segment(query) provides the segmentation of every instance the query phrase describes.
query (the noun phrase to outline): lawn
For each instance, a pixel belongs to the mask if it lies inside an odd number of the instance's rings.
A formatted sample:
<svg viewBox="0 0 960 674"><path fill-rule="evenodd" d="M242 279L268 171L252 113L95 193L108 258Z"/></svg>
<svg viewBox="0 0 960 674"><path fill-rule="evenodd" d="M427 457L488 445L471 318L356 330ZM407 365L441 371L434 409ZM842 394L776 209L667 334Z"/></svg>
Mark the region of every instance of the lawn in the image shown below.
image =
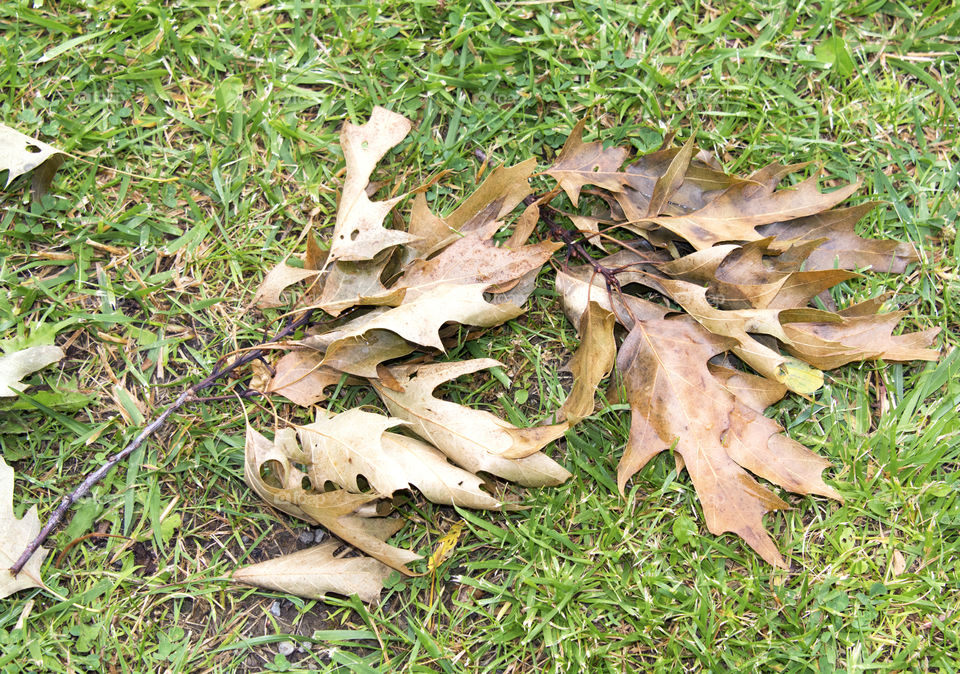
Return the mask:
<svg viewBox="0 0 960 674"><path fill-rule="evenodd" d="M600 410L549 451L575 475L561 487L525 492L527 510L503 514L434 506L414 494L401 510L409 522L392 541L428 556L451 525L464 522L464 536L433 577L392 578L378 606L344 598L310 601L232 584L227 578L236 566L306 547L315 530L267 508L243 481L244 412L236 399L192 404L96 488L52 538L43 576L50 589L23 591L0 602L0 671L425 671L462 672L789 671L957 671L960 667L960 437L957 339L960 247L956 238L960 167L960 9L955 3L833 2L444 2L325 3L304 1L11 0L0 4L0 121L72 153L43 200L31 202L21 180L0 193L0 337L6 350L54 335L68 358L34 378L35 392L0 413L0 450L17 472L18 511L37 504L41 516L224 355L262 341L275 331L281 312L249 308L263 275L293 249L306 224L328 233L344 173L337 129L344 120L362 123L377 104L413 119L413 131L374 174L410 189L447 170L431 197L434 210L446 213L476 185L482 162L511 164L534 155L545 170L578 120L586 116L588 136L649 153L672 131L714 150L727 170L746 174L771 162L822 164L829 179L864 181L853 201L884 200L861 224L861 234L912 241L922 261L902 276L868 274L833 291L841 306L886 292L909 314L903 329L942 327L940 363L871 363L834 370L811 400L792 395L773 409L788 434L832 461L826 477L846 501L782 494L795 509L766 519L792 569L772 569L733 536L709 535L690 480L662 456L634 479L624 499L616 490L616 467L630 424L623 404ZM510 381L491 379L478 391L449 387L447 394L485 403L519 425L548 419L570 379L559 371L577 340L560 309L548 270L522 317L451 349L450 357L492 356L505 362ZM330 404L334 410L377 403L370 389L343 387ZM247 404L247 414L268 428L270 407ZM243 382L239 378L209 392L224 396Z"/></svg>

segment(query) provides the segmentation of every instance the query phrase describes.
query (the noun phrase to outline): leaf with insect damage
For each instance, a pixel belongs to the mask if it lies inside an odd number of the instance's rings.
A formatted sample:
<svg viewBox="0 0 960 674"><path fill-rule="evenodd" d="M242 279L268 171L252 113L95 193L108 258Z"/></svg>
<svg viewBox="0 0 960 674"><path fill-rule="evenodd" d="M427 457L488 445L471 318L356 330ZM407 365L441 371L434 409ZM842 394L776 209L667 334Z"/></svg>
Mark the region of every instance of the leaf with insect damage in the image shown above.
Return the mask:
<svg viewBox="0 0 960 674"><path fill-rule="evenodd" d="M574 206L578 205L581 188L586 185L594 185L615 192L619 192L626 178L620 169L629 152L623 148L614 147L604 148L601 142L583 143L582 136L586 120L581 120L574 128L553 165L546 173L555 179L560 187L564 189Z"/></svg>
<svg viewBox="0 0 960 674"><path fill-rule="evenodd" d="M33 171L31 191L33 199L38 199L45 194L57 169L62 165L67 155L57 148L32 138L0 123L0 175L6 172L6 180L2 187L7 188L12 181L21 175Z"/></svg>
<svg viewBox="0 0 960 674"><path fill-rule="evenodd" d="M386 248L411 241L414 237L409 233L385 228L382 221L403 196L372 202L366 192L374 168L389 150L401 142L412 128L411 122L404 117L377 106L366 124L358 126L345 122L341 131L340 140L346 162L346 176L332 236L330 259L350 261L370 260Z"/></svg>
<svg viewBox="0 0 960 674"><path fill-rule="evenodd" d="M332 482L351 492L364 492L359 482L361 476L380 497L391 498L395 492L414 486L435 503L483 509L499 509L504 504L482 489L483 481L474 475L449 463L444 455L428 444L417 439L386 431L403 423L402 420L358 409L352 409L336 415L318 409L316 422L298 428L299 438L307 457L311 482L316 485Z"/></svg>
<svg viewBox="0 0 960 674"><path fill-rule="evenodd" d="M407 575L414 575L407 565L421 557L413 552L392 546L385 542L397 529L398 520L385 518L364 516L361 509L379 499L375 493L352 493L342 489L323 491L323 484L315 490L308 475L293 464L307 465L309 457L302 451L297 443L295 430L289 428L277 430L275 440L270 440L248 425L246 434L244 472L247 484L270 506L304 520L321 526L368 555Z"/></svg>

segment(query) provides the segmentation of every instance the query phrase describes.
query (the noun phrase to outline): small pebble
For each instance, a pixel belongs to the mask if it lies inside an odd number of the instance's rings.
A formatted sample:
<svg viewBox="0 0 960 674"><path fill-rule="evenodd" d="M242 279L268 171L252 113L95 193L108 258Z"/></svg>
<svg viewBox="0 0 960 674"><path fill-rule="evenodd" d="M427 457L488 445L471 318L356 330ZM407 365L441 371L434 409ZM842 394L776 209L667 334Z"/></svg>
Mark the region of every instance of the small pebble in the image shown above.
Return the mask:
<svg viewBox="0 0 960 674"><path fill-rule="evenodd" d="M286 657L291 655L295 652L295 647L293 643L289 641L283 641L278 644L278 653Z"/></svg>
<svg viewBox="0 0 960 674"><path fill-rule="evenodd" d="M271 606L269 610L272 615L279 617L281 613L280 605L280 601L274 601Z"/></svg>
<svg viewBox="0 0 960 674"><path fill-rule="evenodd" d="M314 543L321 543L327 536L326 530L321 529L316 529L314 532Z"/></svg>
<svg viewBox="0 0 960 674"><path fill-rule="evenodd" d="M315 537L312 531L307 530L300 533L299 536L299 541L304 544L309 544L313 542Z"/></svg>

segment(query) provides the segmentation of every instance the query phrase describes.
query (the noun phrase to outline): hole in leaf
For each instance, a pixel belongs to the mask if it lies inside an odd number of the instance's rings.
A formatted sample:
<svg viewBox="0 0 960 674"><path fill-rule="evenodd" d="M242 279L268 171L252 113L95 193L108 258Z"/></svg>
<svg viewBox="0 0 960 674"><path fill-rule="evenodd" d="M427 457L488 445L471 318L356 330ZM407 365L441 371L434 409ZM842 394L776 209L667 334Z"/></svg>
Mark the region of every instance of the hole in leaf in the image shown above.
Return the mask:
<svg viewBox="0 0 960 674"><path fill-rule="evenodd" d="M27 145L25 148L26 152L31 153L39 153L42 151L41 150L38 146L34 145Z"/></svg>
<svg viewBox="0 0 960 674"><path fill-rule="evenodd" d="M362 492L368 491L370 489L370 485L367 479L362 475L357 475L356 481L359 489Z"/></svg>
<svg viewBox="0 0 960 674"><path fill-rule="evenodd" d="M359 234L359 230L353 230L355 231L351 232L350 237L351 241L355 241L357 238Z"/></svg>
<svg viewBox="0 0 960 674"><path fill-rule="evenodd" d="M274 460L270 460L265 462L261 465L259 470L261 479L269 486L276 488L283 488L283 482L284 470L281 462Z"/></svg>

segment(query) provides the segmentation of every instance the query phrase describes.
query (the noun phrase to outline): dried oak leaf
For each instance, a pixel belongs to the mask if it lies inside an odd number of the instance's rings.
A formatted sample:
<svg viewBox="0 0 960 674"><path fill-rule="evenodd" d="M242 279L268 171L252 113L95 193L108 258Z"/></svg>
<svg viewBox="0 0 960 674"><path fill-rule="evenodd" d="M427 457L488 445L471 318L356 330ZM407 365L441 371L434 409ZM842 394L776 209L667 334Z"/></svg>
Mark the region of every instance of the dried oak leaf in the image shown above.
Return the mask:
<svg viewBox="0 0 960 674"><path fill-rule="evenodd" d="M937 360L940 354L937 350L929 348L941 329L935 328L895 336L891 333L907 312L890 312L882 314L854 316L844 316L841 322L820 323L816 322L798 322L784 323L783 328L786 336L785 347L790 353L821 369L827 370L836 368L851 362L882 359L888 361Z"/></svg>
<svg viewBox="0 0 960 674"><path fill-rule="evenodd" d="M281 300L281 295L287 287L308 279L317 277L321 273L317 270L300 268L291 266L284 261L278 264L269 271L255 294L251 304L260 308L274 308L283 306L287 304Z"/></svg>
<svg viewBox="0 0 960 674"><path fill-rule="evenodd" d="M310 407L327 398L325 387L338 384L344 373L322 365L323 355L313 350L296 350L286 354L277 361L273 375L264 387L263 392L279 394L298 405Z"/></svg>
<svg viewBox="0 0 960 674"><path fill-rule="evenodd" d="M628 154L627 149L616 147L604 148L601 142L584 143L582 139L586 119L577 123L551 168L546 171L564 189L574 206L578 205L581 188L589 184L615 192L620 191L626 179L620 169Z"/></svg>
<svg viewBox="0 0 960 674"><path fill-rule="evenodd" d="M487 289L498 284L511 284L530 272L539 270L563 244L549 241L512 248L496 246L490 239L500 226L499 222L491 222L487 226L473 230L444 248L441 252L428 260L418 259L408 265L393 287L402 290L404 302L411 301L432 292L436 288L445 284L458 284L465 285L484 284Z"/></svg>
<svg viewBox="0 0 960 674"><path fill-rule="evenodd" d="M404 139L411 129L411 122L402 116L377 106L366 124L358 126L345 122L341 131L340 140L346 162L346 177L337 212L330 252L330 260L360 261L373 259L383 249L411 241L414 237L410 233L383 228L384 218L403 196L376 202L370 200L366 191L373 169L386 153Z"/></svg>
<svg viewBox="0 0 960 674"><path fill-rule="evenodd" d="M580 320L578 333L582 341L567 366L575 379L570 393L559 411L559 416L574 424L593 413L595 404L595 392L601 380L607 376L613 368L616 358L616 343L614 333L615 315L596 302L590 301Z"/></svg>
<svg viewBox="0 0 960 674"><path fill-rule="evenodd" d="M444 350L439 330L444 323L450 322L483 327L498 325L523 313L523 308L510 302L493 304L484 297L488 283L459 284L455 283L441 283L430 288L430 292L414 296L397 307L369 314L347 324L333 333L305 339L303 344L326 350L325 364L345 372L359 376L376 377L376 365L390 359L405 355L411 351L405 344L410 343Z"/></svg>
<svg viewBox="0 0 960 674"><path fill-rule="evenodd" d="M359 494L340 489L325 492L313 488L307 475L293 464L308 464L308 457L298 446L294 429L279 429L273 442L248 425L246 433L244 473L247 484L269 505L288 514L321 526L368 555L407 575L415 575L406 565L421 558L413 552L392 546L384 541L397 530L397 519L363 517L357 514L359 509L377 500L379 496L371 493Z"/></svg>
<svg viewBox="0 0 960 674"><path fill-rule="evenodd" d="M583 316L590 302L594 302L604 309L613 313L618 322L629 329L636 320L645 320L664 317L670 311L666 306L623 292L612 292L607 289L604 279L587 265L583 265L556 272L555 281L556 288L561 297L561 302L564 312L573 325L579 326Z"/></svg>
<svg viewBox="0 0 960 674"><path fill-rule="evenodd" d="M393 249L381 251L372 260L352 262L338 260L332 264L329 273L325 279L320 296L314 305L332 316L339 316L344 310L354 306L397 306L403 298L403 289L395 287L387 289L383 284L381 278L392 256Z"/></svg>
<svg viewBox="0 0 960 674"><path fill-rule="evenodd" d="M393 569L377 560L367 557L338 557L333 554L342 545L335 540L320 545L242 568L233 572L231 579L236 582L312 599L322 599L329 593L358 596L362 602L372 603L378 599L384 582ZM397 524L402 526L402 521L396 520Z"/></svg>
<svg viewBox="0 0 960 674"><path fill-rule="evenodd" d="M856 234L855 225L864 215L878 206L880 202L869 202L842 209L835 209L797 219L769 224L758 228L760 235L776 237L777 245L787 245L791 242L821 241L820 245L815 248L806 260L805 266L806 270L859 269L871 269L878 272L903 273L909 264L918 261L917 251L911 243L880 239L865 239Z"/></svg>
<svg viewBox="0 0 960 674"><path fill-rule="evenodd" d="M819 172L792 187L776 190L777 186L782 178L803 168L805 164L782 166L774 164L756 172L747 181L734 184L698 210L685 215L656 217L646 219L663 227L686 240L699 251L722 242L758 240L764 237L755 229L762 225L808 216L825 211L845 200L859 188L860 182L852 183L828 193L821 193L818 187Z"/></svg>
<svg viewBox="0 0 960 674"><path fill-rule="evenodd" d="M625 187L614 195L628 221L637 221L650 216L651 212L668 215L683 215L702 208L723 191L734 185L744 183L743 179L724 173L719 166L711 163L712 155L699 154L684 165L685 153L683 148L666 148L639 157L625 168ZM682 171L682 180L677 184L677 177ZM661 186L661 192L657 192L657 186ZM661 194L665 195L661 203Z"/></svg>
<svg viewBox="0 0 960 674"><path fill-rule="evenodd" d="M659 265L658 270L674 278L707 286L707 296L721 308L728 309L783 309L801 307L809 303L817 294L857 275L851 271L837 270L799 271L810 248L805 246L802 251L787 249L780 255L769 255L772 237L741 245L731 244L717 245Z"/></svg>
<svg viewBox="0 0 960 674"><path fill-rule="evenodd" d="M13 510L14 470L0 456L0 598L6 597L20 590L35 587L44 587L41 575L41 566L48 552L45 548L39 548L30 558L15 578L9 570L24 551L29 543L33 541L40 532L41 527L36 507L32 507L21 519L16 518Z"/></svg>
<svg viewBox="0 0 960 674"><path fill-rule="evenodd" d="M423 194L418 192L414 200L409 228L410 233L418 237L407 244L406 261L419 257L426 258L463 236L479 229L484 228L513 211L532 191L529 185L529 179L536 167L536 160L532 158L510 167L500 166L493 170L479 187L448 216L442 219L431 212Z"/></svg>
<svg viewBox="0 0 960 674"><path fill-rule="evenodd" d="M29 137L0 123L0 173L7 172L6 181L2 187L6 188L18 176L33 171L31 191L33 199L38 199L45 194L57 169L61 166L67 155L55 147Z"/></svg>
<svg viewBox="0 0 960 674"><path fill-rule="evenodd" d="M446 456L430 445L417 439L386 431L405 422L399 419L357 409L351 409L334 416L319 409L316 421L298 429L299 439L307 455L311 482L316 486L330 481L352 492L363 492L357 478L363 476L372 489L382 497L389 498L397 491L415 487L435 503L482 509L500 509L504 504L482 489L484 483L480 478L448 462Z"/></svg>
<svg viewBox="0 0 960 674"><path fill-rule="evenodd" d="M830 463L779 433L778 425L744 402L712 374L706 361L732 347L733 342L710 333L689 319L638 321L621 347L618 364L632 412L630 436L618 469L618 483L621 493L629 479L657 454L673 447L683 460L701 502L708 529L716 535L731 531L739 535L770 564L786 568L786 563L762 525L762 517L769 511L789 508L785 502L755 481L750 472L796 493L815 494L841 499L838 493L822 481L821 473Z"/></svg>
<svg viewBox="0 0 960 674"><path fill-rule="evenodd" d="M648 284L668 296L684 308L689 315L713 334L734 339L736 343L730 348L736 355L762 375L787 386L790 390L803 394L811 394L823 385L823 373L799 359L784 355L757 339L754 334L768 335L785 342L790 340L782 324L792 321L817 319L820 324L831 320L841 322L842 317L815 309L745 309L723 310L713 307L707 299L707 289L684 281L650 278Z"/></svg>
<svg viewBox="0 0 960 674"><path fill-rule="evenodd" d="M434 397L433 391L440 384L464 375L500 365L498 361L490 359L476 359L458 362L395 367L390 371L402 390L393 390L374 380L370 381L393 416L406 421L413 432L431 443L456 463L472 473L485 472L528 487L559 485L570 477L570 473L539 450L563 434L568 424L559 424L521 429L485 411L473 409ZM511 455L519 455L524 458L507 458Z"/></svg>

